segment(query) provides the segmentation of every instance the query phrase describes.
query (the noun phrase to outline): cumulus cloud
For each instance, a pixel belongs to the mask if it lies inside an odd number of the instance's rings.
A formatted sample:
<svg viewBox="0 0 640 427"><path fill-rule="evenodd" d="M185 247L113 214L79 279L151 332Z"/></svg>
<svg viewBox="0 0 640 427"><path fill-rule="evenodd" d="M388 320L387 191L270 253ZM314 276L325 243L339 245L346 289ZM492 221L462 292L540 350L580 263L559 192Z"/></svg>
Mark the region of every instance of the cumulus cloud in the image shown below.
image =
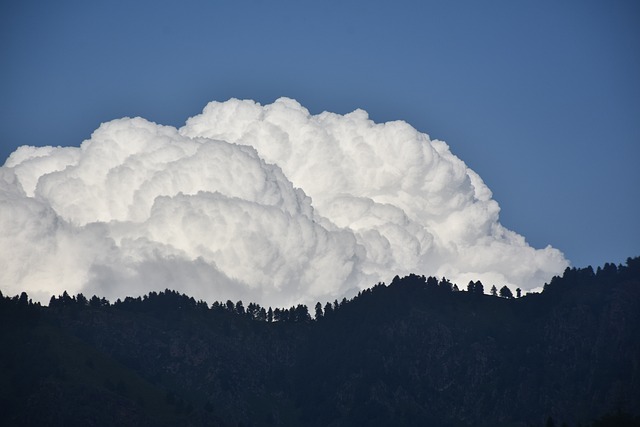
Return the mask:
<svg viewBox="0 0 640 427"><path fill-rule="evenodd" d="M213 102L179 129L155 124L140 118L115 120L101 125L80 147L19 147L0 169L0 282L3 292L14 294L24 290L41 302L64 290L122 298L168 287L208 300L241 299L276 306L332 300L400 274L414 273L443 276L461 284L474 280L529 289L539 286L568 265L562 253L553 248L533 249L521 236L499 224L499 207L481 178L458 159L444 142L430 139L404 122L374 123L362 109L343 115L325 112L314 116L294 100L282 98L269 105L233 99L223 103Z"/></svg>

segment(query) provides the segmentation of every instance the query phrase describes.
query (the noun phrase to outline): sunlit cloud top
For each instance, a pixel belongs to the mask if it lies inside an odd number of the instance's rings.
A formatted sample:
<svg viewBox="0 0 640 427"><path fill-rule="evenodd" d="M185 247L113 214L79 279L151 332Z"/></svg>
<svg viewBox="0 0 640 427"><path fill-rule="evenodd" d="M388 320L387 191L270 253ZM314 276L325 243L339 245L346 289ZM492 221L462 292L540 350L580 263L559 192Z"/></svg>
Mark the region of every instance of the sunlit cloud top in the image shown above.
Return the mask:
<svg viewBox="0 0 640 427"><path fill-rule="evenodd" d="M294 100L282 98L269 105L233 99L226 102L213 102L179 129L155 124L140 118L115 120L101 125L80 147L19 147L0 170L0 285L5 293L14 294L24 290L42 302L64 290L116 298L170 288L207 300L244 299L275 306L331 300L355 294L358 290L407 273L443 276L462 285L473 279L492 284L518 286L525 290L538 287L569 265L562 253L553 248L533 249L523 237L499 224L499 207L485 183L441 141L432 140L403 121L375 124L362 109L343 115L325 112L314 116Z"/></svg>

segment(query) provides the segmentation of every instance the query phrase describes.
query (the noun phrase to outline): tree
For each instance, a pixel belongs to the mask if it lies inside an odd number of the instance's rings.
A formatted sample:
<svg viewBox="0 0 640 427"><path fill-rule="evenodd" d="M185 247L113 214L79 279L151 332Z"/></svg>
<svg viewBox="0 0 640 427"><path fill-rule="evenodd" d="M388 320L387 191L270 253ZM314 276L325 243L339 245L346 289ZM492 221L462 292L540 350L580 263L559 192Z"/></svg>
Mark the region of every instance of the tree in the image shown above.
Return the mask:
<svg viewBox="0 0 640 427"><path fill-rule="evenodd" d="M443 277L440 282L439 285L440 289L442 289L448 291L452 291L452 284L449 280L444 277Z"/></svg>
<svg viewBox="0 0 640 427"><path fill-rule="evenodd" d="M437 278L430 276L430 277L426 279L426 284L427 288L433 289L437 288L438 284L438 282ZM446 280L444 277L442 279L443 281Z"/></svg>
<svg viewBox="0 0 640 427"><path fill-rule="evenodd" d="M333 307L331 303L329 302L327 302L324 308L324 315L325 317L330 315L333 311Z"/></svg>
<svg viewBox="0 0 640 427"><path fill-rule="evenodd" d="M255 319L258 317L259 309L259 305L255 303L251 302L247 307L246 312L247 316L251 318L251 319Z"/></svg>
<svg viewBox="0 0 640 427"><path fill-rule="evenodd" d="M290 313L291 321L298 322L303 322L310 321L311 317L308 311L308 307L302 304L298 304L298 305L290 309Z"/></svg>
<svg viewBox="0 0 640 427"><path fill-rule="evenodd" d="M240 300L235 304L236 311L238 314L243 315L245 314L245 310L243 304L241 300Z"/></svg>
<svg viewBox="0 0 640 427"><path fill-rule="evenodd" d="M516 294L517 298L521 298L521 289L519 288L516 289Z"/></svg>
<svg viewBox="0 0 640 427"><path fill-rule="evenodd" d="M492 296L497 296L497 289L495 285L492 285L491 289L490 291Z"/></svg>
<svg viewBox="0 0 640 427"><path fill-rule="evenodd" d="M227 309L229 312L233 312L235 311L235 307L234 303L230 300L227 300L226 305Z"/></svg>
<svg viewBox="0 0 640 427"><path fill-rule="evenodd" d="M513 295L510 289L505 285L500 290L500 296L504 298L511 299L513 298Z"/></svg>
<svg viewBox="0 0 640 427"><path fill-rule="evenodd" d="M322 304L320 302L317 302L316 306L315 304L315 320L318 320L322 318L323 316Z"/></svg>
<svg viewBox="0 0 640 427"><path fill-rule="evenodd" d="M78 293L76 297L76 300L79 305L84 306L88 305L88 302L86 298L82 293Z"/></svg>
<svg viewBox="0 0 640 427"><path fill-rule="evenodd" d="M471 280L467 286L467 291L473 293L484 294L484 288L483 284L479 281L473 282Z"/></svg>
<svg viewBox="0 0 640 427"><path fill-rule="evenodd" d="M63 293L63 295L58 299L62 301L62 305L71 305L74 301L75 303L75 298L70 297L67 292L66 289Z"/></svg>
<svg viewBox="0 0 640 427"><path fill-rule="evenodd" d="M266 317L268 322L272 322L274 317L274 315L273 311L271 307L269 307L267 313L267 317Z"/></svg>
<svg viewBox="0 0 640 427"><path fill-rule="evenodd" d="M20 306L28 306L29 304L28 296L26 292L23 291L20 295L19 300L18 302Z"/></svg>

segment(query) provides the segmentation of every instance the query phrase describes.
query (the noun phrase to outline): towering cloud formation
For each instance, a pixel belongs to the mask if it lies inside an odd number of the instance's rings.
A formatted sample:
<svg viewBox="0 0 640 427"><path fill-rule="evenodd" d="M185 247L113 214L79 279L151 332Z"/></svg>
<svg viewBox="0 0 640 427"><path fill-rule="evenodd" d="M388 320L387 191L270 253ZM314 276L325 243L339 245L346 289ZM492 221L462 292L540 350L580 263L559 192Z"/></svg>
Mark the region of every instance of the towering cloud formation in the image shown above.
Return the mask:
<svg viewBox="0 0 640 427"><path fill-rule="evenodd" d="M433 141L404 122L373 123L362 109L343 116L330 113L312 115L294 100L282 98L268 106L233 99L223 103L213 102L179 129L158 125L140 118L116 120L102 125L79 147L19 147L0 170L0 287L8 295L25 290L41 302L64 290L117 298L169 287L207 300L242 299L277 306L328 300L355 293L358 289L411 272L444 277L463 284L472 279L499 285L510 284L528 289L541 285L568 265L562 253L550 247L540 250L532 249L520 235L508 230L498 223L499 208L481 178L450 152L445 142Z"/></svg>

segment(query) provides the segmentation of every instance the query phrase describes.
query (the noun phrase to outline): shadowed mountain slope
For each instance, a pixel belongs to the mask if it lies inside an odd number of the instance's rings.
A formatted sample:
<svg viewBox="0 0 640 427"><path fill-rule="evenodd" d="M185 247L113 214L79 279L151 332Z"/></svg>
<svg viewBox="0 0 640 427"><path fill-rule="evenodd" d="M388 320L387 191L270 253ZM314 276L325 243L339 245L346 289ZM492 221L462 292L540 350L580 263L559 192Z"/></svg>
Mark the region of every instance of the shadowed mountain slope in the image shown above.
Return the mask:
<svg viewBox="0 0 640 427"><path fill-rule="evenodd" d="M356 426L424 425L439 426L542 426L551 423L573 425L638 425L640 410L640 257L619 266L607 264L602 268L569 269L545 286L544 292L514 299L483 294L478 281L459 292L449 281L412 275L361 292L355 299L316 306L314 321L305 306L273 310L239 302L207 304L169 290L111 304L103 299L63 295L44 307L29 303L27 295L0 298L0 414L13 425L73 425Z"/></svg>

